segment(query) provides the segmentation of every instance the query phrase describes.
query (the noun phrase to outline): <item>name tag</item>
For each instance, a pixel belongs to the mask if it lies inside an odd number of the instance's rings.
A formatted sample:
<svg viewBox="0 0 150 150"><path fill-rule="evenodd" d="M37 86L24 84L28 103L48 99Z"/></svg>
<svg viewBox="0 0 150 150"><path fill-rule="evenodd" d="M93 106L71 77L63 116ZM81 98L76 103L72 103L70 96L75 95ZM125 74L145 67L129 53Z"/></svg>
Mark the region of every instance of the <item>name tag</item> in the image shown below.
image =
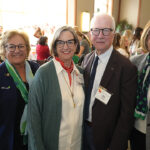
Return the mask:
<svg viewBox="0 0 150 150"><path fill-rule="evenodd" d="M100 86L95 96L95 98L96 98L102 102L106 105L107 105L108 101L109 103L110 97L113 95L111 93L107 91L104 87Z"/></svg>

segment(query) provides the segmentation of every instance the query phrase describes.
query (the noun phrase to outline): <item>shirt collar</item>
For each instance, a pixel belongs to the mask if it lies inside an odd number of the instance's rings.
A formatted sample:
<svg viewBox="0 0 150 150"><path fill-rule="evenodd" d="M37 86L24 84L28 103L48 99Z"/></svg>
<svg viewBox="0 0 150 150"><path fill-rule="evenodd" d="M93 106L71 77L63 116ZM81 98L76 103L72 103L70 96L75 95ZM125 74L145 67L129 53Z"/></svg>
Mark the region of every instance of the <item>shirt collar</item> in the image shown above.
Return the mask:
<svg viewBox="0 0 150 150"><path fill-rule="evenodd" d="M95 58L97 55L99 58L99 59L102 63L107 64L108 61L110 57L113 50L113 46L111 46L108 50L104 51L106 52L101 54L101 55L98 56L97 54L95 50Z"/></svg>
<svg viewBox="0 0 150 150"><path fill-rule="evenodd" d="M53 59L55 66L57 75L58 74L62 72L64 70L60 63L54 58Z"/></svg>
<svg viewBox="0 0 150 150"><path fill-rule="evenodd" d="M56 72L57 74L61 73L62 71L65 71L65 69L61 65L54 57L53 60L56 68ZM73 73L77 74L77 75L80 74L79 70L77 68L76 65L74 64L73 71L72 71ZM75 63L73 62L73 63Z"/></svg>

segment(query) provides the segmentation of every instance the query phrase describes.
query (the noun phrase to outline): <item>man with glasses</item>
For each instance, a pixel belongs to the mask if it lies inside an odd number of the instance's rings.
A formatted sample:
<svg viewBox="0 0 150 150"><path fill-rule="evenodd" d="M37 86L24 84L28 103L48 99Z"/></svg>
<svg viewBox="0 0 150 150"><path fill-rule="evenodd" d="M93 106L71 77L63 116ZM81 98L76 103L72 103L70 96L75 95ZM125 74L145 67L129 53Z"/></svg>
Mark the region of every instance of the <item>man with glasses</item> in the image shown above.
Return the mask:
<svg viewBox="0 0 150 150"><path fill-rule="evenodd" d="M84 69L85 89L86 95L85 103L84 120L84 150L127 150L127 143L134 120L133 115L135 105L136 91L137 71L136 67L131 64L129 60L120 54L114 49L112 45L115 31L115 23L114 18L106 14L98 14L92 18L90 35L91 41L94 46L96 50L86 55L83 61L82 66Z"/></svg>

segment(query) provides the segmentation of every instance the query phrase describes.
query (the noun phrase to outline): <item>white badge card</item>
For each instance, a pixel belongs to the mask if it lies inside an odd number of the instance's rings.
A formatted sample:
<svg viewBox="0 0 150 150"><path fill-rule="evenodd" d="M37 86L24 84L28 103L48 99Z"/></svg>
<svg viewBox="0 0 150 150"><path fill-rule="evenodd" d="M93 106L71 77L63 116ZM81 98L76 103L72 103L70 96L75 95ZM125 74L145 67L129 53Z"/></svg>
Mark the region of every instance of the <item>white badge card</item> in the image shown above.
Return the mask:
<svg viewBox="0 0 150 150"><path fill-rule="evenodd" d="M107 104L110 99L110 98L112 94L107 91L106 89L101 86L100 86L95 96L95 98L96 98L105 104Z"/></svg>

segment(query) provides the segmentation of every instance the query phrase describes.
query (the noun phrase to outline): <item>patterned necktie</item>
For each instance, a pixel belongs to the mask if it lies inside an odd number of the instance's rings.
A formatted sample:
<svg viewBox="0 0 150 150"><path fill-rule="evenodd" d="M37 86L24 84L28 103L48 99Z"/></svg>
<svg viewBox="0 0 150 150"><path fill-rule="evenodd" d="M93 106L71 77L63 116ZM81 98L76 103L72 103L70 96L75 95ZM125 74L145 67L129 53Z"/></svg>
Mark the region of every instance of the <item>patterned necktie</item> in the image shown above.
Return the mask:
<svg viewBox="0 0 150 150"><path fill-rule="evenodd" d="M91 94L92 90L95 77L97 67L98 63L99 56L98 58L98 56L96 56L92 70L90 78L90 81L88 89L86 95L85 111L85 119L87 119L89 114L89 109Z"/></svg>

